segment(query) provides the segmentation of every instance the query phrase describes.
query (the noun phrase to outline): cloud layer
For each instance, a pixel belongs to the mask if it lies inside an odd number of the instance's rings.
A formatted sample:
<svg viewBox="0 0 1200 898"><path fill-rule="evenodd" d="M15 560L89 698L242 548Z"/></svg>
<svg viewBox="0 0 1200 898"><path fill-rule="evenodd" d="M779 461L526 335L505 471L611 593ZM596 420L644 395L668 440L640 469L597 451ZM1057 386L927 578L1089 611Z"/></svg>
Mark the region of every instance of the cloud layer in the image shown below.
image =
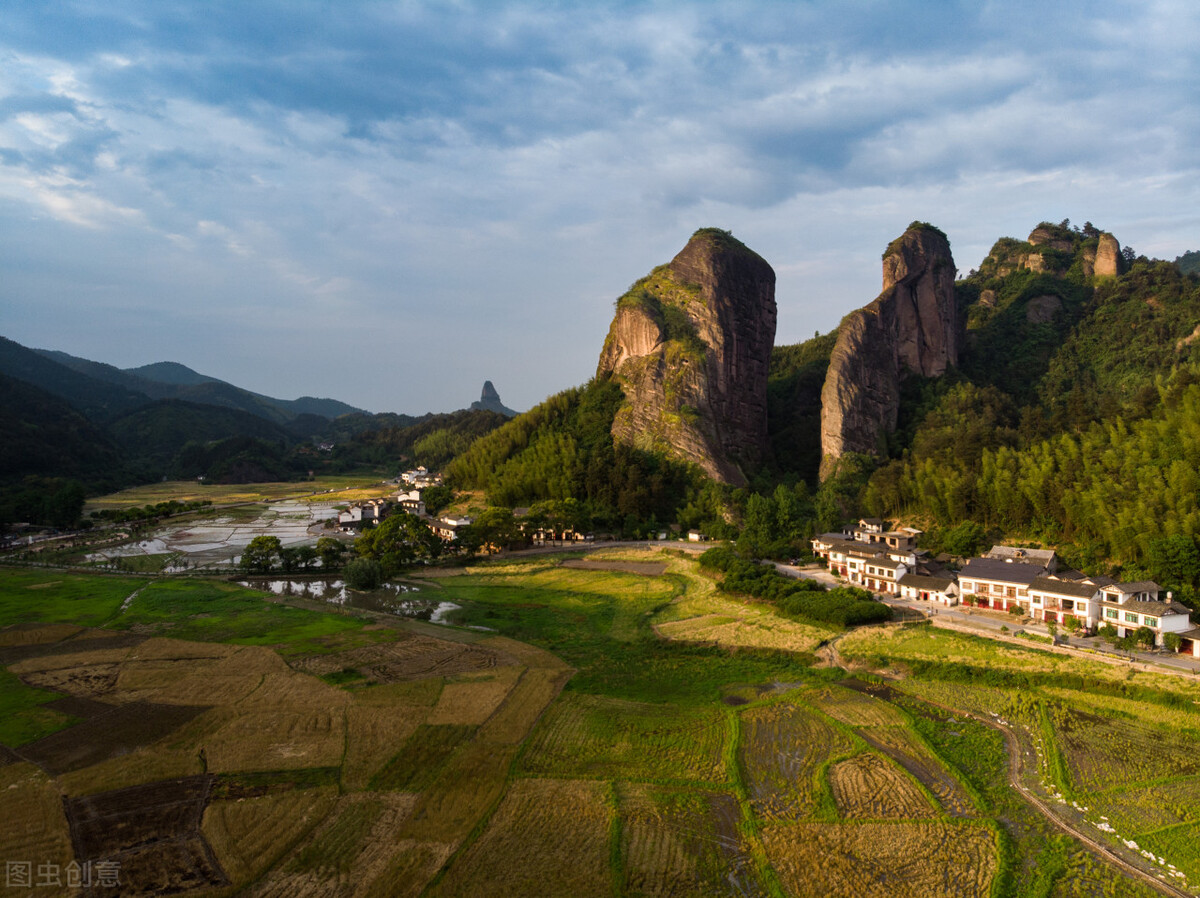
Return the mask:
<svg viewBox="0 0 1200 898"><path fill-rule="evenodd" d="M1200 246L1198 190L1200 8L1188 2L1094 4L904 3L211 3L11 2L0 22L0 261L5 271L0 329L13 339L127 366L168 358L274 396L331 395L372 409L417 412L466 406L490 377L508 405L522 408L591 375L615 297L633 280L674 254L697 226L727 226L770 261L779 273L780 343L826 331L879 290L879 251L913 219L931 220L949 233L960 268L973 267L1000 235L1024 236L1040 219L1090 219L1142 252L1169 258Z"/></svg>

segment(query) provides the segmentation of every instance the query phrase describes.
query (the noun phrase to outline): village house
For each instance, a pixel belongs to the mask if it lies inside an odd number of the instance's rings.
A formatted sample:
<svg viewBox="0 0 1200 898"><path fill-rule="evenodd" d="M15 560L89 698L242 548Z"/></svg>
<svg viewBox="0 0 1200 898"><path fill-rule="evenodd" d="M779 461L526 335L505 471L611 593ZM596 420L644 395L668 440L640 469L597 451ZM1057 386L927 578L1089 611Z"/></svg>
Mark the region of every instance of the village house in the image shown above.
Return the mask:
<svg viewBox="0 0 1200 898"><path fill-rule="evenodd" d="M474 518L464 515L446 515L440 519L430 520L426 522L436 535L447 541L456 541L460 529L473 523Z"/></svg>
<svg viewBox="0 0 1200 898"><path fill-rule="evenodd" d="M360 530L367 525L375 526L390 512L391 504L387 499L375 499L352 505L338 514L338 527L343 532L354 532Z"/></svg>
<svg viewBox="0 0 1200 898"><path fill-rule="evenodd" d="M1131 635L1141 627L1148 627L1155 635L1155 645L1164 645L1164 633L1177 632L1181 637L1192 629L1188 607L1174 601L1168 592L1166 599L1159 599L1160 586L1151 581L1139 581L1131 583L1113 583L1100 588L1103 609L1101 624L1111 624L1117 628L1118 636Z"/></svg>
<svg viewBox="0 0 1200 898"><path fill-rule="evenodd" d="M1015 604L1027 612L1029 605L1029 586L1035 580L1048 574L1045 566L989 557L969 558L958 574L960 594L963 601L980 607L1006 611Z"/></svg>
<svg viewBox="0 0 1200 898"><path fill-rule="evenodd" d="M910 528L886 532L880 519L865 518L842 533L826 533L812 539L814 554L825 559L829 570L862 588L895 595L900 595L899 582L905 575L916 571L919 557L924 554L915 547L921 531Z"/></svg>
<svg viewBox="0 0 1200 898"><path fill-rule="evenodd" d="M422 489L414 489L406 492L402 491L397 493L395 497L395 503L403 512L424 517L426 514L426 506L422 498Z"/></svg>
<svg viewBox="0 0 1200 898"><path fill-rule="evenodd" d="M1025 608L1027 614L1035 620L1058 625L1065 625L1070 617L1074 617L1080 625L1090 631L1096 628L1100 619L1100 586L1087 579L1074 581L1052 577L1039 577L1031 582L1028 589L1029 601Z"/></svg>
<svg viewBox="0 0 1200 898"><path fill-rule="evenodd" d="M934 602L951 608L959 603L959 587L953 576L933 576L915 573L907 573L899 579L900 596L905 599Z"/></svg>

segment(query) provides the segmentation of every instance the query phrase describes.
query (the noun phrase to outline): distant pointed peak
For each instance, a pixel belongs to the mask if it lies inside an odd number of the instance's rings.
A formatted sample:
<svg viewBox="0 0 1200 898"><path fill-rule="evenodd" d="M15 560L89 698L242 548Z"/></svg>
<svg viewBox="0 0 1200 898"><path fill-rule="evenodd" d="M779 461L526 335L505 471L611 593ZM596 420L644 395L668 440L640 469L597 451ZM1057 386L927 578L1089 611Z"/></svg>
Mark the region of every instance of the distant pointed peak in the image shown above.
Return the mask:
<svg viewBox="0 0 1200 898"><path fill-rule="evenodd" d="M490 380L485 380L482 388L480 400L471 404L470 409L491 411L511 417L516 416L517 412L503 405L496 389Z"/></svg>

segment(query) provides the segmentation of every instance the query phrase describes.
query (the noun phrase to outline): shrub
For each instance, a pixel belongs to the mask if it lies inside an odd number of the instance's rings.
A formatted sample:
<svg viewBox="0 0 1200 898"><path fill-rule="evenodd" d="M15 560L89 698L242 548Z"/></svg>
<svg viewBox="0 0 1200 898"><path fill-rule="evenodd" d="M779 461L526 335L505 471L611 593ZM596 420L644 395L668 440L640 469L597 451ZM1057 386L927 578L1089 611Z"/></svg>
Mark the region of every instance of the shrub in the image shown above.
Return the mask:
<svg viewBox="0 0 1200 898"><path fill-rule="evenodd" d="M361 591L377 589L384 581L383 568L379 562L371 558L360 558L352 561L345 566L343 574L348 588Z"/></svg>

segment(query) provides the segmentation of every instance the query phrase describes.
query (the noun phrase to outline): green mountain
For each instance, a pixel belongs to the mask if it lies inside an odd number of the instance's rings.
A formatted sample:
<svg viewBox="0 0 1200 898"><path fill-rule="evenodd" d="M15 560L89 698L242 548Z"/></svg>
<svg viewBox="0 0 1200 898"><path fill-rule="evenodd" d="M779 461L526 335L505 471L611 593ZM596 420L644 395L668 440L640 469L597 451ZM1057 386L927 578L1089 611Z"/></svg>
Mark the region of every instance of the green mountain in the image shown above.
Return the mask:
<svg viewBox="0 0 1200 898"><path fill-rule="evenodd" d="M336 400L304 397L294 400L282 400L245 390L221 380L201 374L183 365L172 362L161 362L130 369L120 369L110 365L79 358L56 350L33 350L78 373L140 393L152 399L174 399L238 409L277 423L287 423L302 414L317 415L330 419L346 414L363 414L362 410Z"/></svg>

